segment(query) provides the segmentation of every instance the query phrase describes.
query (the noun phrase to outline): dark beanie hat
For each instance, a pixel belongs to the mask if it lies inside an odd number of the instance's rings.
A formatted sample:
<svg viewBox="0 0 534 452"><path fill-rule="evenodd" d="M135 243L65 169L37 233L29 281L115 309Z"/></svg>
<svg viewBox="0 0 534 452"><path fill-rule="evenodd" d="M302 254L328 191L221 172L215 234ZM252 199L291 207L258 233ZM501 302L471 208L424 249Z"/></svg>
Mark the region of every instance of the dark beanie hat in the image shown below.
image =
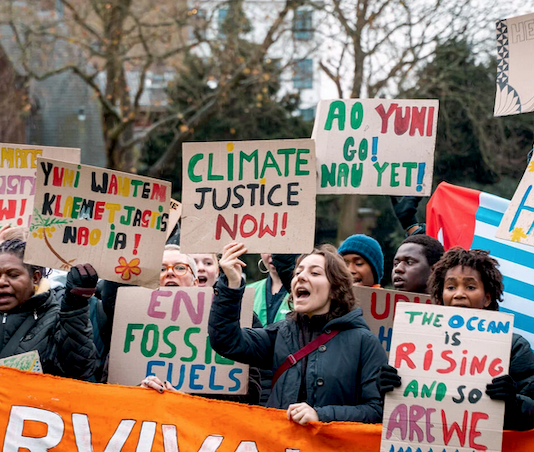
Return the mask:
<svg viewBox="0 0 534 452"><path fill-rule="evenodd" d="M349 237L342 243L337 252L342 256L348 254L357 254L364 258L368 262L372 269L375 280L375 284L379 284L384 274L384 258L383 253L379 244L375 239L363 234L357 234Z"/></svg>

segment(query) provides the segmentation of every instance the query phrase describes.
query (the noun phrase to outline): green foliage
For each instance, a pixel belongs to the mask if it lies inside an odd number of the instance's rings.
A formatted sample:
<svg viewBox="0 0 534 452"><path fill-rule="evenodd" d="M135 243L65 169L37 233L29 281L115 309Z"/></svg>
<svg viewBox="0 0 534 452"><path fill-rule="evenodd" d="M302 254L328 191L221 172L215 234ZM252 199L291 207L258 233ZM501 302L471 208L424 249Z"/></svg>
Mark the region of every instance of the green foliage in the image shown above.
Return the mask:
<svg viewBox="0 0 534 452"><path fill-rule="evenodd" d="M41 228L48 228L56 226L60 228L68 224L73 222L73 220L63 218L49 217L43 217L35 207L34 212L32 217L32 221L29 228L30 232L33 232Z"/></svg>

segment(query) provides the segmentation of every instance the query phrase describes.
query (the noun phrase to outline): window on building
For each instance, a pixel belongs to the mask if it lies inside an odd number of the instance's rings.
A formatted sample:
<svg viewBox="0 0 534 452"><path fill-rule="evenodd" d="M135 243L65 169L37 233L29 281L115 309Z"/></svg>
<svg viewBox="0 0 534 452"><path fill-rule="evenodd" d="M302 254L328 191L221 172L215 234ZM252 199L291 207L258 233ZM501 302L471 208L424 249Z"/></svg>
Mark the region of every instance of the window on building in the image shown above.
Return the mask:
<svg viewBox="0 0 534 452"><path fill-rule="evenodd" d="M158 89L165 88L166 86L165 78L163 74L153 73L148 77L147 76L147 81L150 80L149 86L153 89Z"/></svg>
<svg viewBox="0 0 534 452"><path fill-rule="evenodd" d="M293 32L295 39L300 40L311 40L313 37L313 12L310 10L305 10L299 9L295 11L293 19Z"/></svg>
<svg viewBox="0 0 534 452"><path fill-rule="evenodd" d="M56 11L58 15L59 18L63 18L64 8L63 2L60 1L62 0L56 0Z"/></svg>
<svg viewBox="0 0 534 452"><path fill-rule="evenodd" d="M199 8L195 8L191 18L190 36L190 40L202 39L206 39L207 15L206 10Z"/></svg>
<svg viewBox="0 0 534 452"><path fill-rule="evenodd" d="M224 37L225 35L224 31L223 30L223 25L226 19L228 12L228 8L220 8L218 11L217 19L218 25L218 32L220 37Z"/></svg>
<svg viewBox="0 0 534 452"><path fill-rule="evenodd" d="M305 121L310 121L314 120L315 116L315 108L311 107L313 108L301 109L300 110L299 109L301 118Z"/></svg>
<svg viewBox="0 0 534 452"><path fill-rule="evenodd" d="M295 67L295 71L293 77L293 84L294 88L299 89L309 89L313 88L313 63L312 59L306 59L298 62Z"/></svg>

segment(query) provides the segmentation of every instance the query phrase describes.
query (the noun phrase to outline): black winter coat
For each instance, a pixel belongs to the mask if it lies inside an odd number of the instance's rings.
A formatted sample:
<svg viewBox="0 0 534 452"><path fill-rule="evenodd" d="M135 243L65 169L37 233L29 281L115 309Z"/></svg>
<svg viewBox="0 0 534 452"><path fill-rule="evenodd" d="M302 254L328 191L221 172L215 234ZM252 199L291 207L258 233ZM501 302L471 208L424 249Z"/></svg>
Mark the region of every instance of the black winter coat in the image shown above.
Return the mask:
<svg viewBox="0 0 534 452"><path fill-rule="evenodd" d="M509 430L528 430L534 428L534 355L530 345L520 334L513 333L509 374L518 386L518 395L516 396L515 403L507 403L505 410L504 429Z"/></svg>
<svg viewBox="0 0 534 452"><path fill-rule="evenodd" d="M71 378L88 379L93 374L96 364L96 351L92 337L92 331L89 319L89 310L87 306L77 309L63 310L54 290L49 290L32 297L23 304L8 312L0 314L0 353L3 353L6 346L11 338L23 324L28 317L33 317L32 325L9 356L37 350L42 363L43 372Z"/></svg>
<svg viewBox="0 0 534 452"><path fill-rule="evenodd" d="M339 334L307 357L306 375L307 403L315 409L321 421L351 421L373 423L381 422L383 410L381 398L375 381L379 368L387 362L385 353L377 338L371 333L362 317L362 310L358 308L343 316L328 322L323 330L342 330ZM209 318L209 335L213 349L223 356L236 361L275 371L289 355L300 350L298 324L289 318L263 328L240 328L239 316L244 287L237 289L228 288L226 277L221 277L215 287L215 294ZM297 403L301 379L301 367L297 365L287 370L276 383L267 403L268 407L286 409L290 404Z"/></svg>

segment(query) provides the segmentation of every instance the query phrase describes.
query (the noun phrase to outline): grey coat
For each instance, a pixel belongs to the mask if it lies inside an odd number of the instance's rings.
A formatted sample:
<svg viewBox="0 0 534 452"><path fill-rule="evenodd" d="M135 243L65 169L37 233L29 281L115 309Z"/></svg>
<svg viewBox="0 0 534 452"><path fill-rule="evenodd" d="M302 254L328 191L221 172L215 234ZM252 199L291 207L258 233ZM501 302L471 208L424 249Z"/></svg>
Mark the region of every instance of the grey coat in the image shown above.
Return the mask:
<svg viewBox="0 0 534 452"><path fill-rule="evenodd" d="M336 329L342 331L323 346L308 355L306 371L307 403L315 409L321 421L352 421L372 423L381 422L383 410L381 398L375 381L379 367L387 362L386 355L377 338L371 333L362 317L362 310L358 308L343 316L328 322L323 331ZM229 289L225 277L221 277L215 287L215 294L209 320L209 336L213 349L223 356L236 361L275 371L289 355L300 350L298 324L289 317L265 328L241 329L239 323L240 306L244 288ZM286 409L290 404L297 403L301 379L301 366L297 365L288 369L277 381L267 403L268 407Z"/></svg>
<svg viewBox="0 0 534 452"><path fill-rule="evenodd" d="M67 309L61 310L61 305L57 298L54 289L33 296L23 304L8 312L0 313L0 353L2 353L12 337L28 317L33 317L31 326L10 355L14 355L34 350L38 350L44 372L71 378L87 379L93 374L96 364L96 351L92 337L92 331L89 319L89 310L87 306L75 309Z"/></svg>

